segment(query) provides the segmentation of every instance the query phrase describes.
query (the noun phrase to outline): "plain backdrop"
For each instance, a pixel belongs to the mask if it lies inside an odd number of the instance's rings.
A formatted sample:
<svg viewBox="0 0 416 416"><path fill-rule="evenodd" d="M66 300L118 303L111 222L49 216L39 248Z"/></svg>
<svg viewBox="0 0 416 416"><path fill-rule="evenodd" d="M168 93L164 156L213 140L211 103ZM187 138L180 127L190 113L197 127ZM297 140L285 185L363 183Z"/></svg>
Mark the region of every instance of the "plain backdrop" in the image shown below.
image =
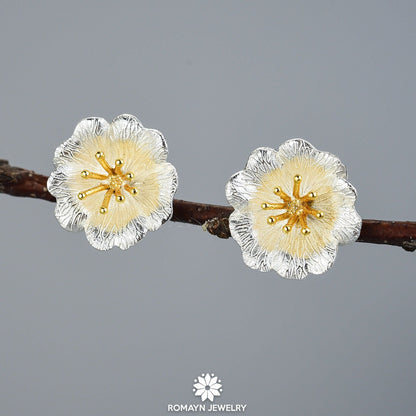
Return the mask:
<svg viewBox="0 0 416 416"><path fill-rule="evenodd" d="M223 394L215 403L246 403L248 415L410 415L416 407L415 255L395 247L356 243L341 248L334 266L323 276L310 276L302 282L281 279L275 272L261 273L245 267L238 245L232 240L219 240L198 227L170 222L127 251L98 252L89 245L83 234L63 231L54 217L54 203L0 195L0 414L7 416L53 416L166 415L168 403L200 403L191 391L194 378L205 371L213 372L223 380ZM55 148L70 136L77 122L87 116L102 116L109 120L121 113L136 114L145 126L160 129L169 143L169 159L180 174L177 198L225 205L224 185L231 175L244 167L250 152L260 146L278 147L286 138L305 137L318 148L338 155L348 168L350 180L358 190L357 209L363 218L415 220L416 193L414 184L416 144L414 137L416 98L416 7L413 1L64 1L0 1L0 157L9 159L11 164L49 175Z"/></svg>

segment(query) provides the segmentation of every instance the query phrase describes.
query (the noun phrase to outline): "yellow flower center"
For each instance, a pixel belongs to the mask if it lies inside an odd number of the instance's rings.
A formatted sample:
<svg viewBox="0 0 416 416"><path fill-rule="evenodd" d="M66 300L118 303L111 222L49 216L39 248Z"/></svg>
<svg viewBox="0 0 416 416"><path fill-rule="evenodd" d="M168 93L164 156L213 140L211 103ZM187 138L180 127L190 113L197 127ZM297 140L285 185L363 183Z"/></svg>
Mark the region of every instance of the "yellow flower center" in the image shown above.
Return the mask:
<svg viewBox="0 0 416 416"><path fill-rule="evenodd" d="M78 193L78 198L82 200L89 196L99 192L106 191L102 204L99 211L102 215L108 213L108 207L111 197L114 195L117 202L124 202L125 197L122 191L123 189L132 195L137 195L138 191L135 187L130 186L127 182L130 182L134 176L133 172L123 173L122 168L124 163L122 159L116 159L114 168L111 167L106 160L103 151L99 151L94 155L98 161L107 173L107 175L100 174L84 170L81 173L81 177L91 179L95 179L107 182L102 182L97 186Z"/></svg>
<svg viewBox="0 0 416 416"><path fill-rule="evenodd" d="M266 222L270 225L274 225L279 221L288 220L286 224L282 229L284 233L289 233L294 225L301 227L301 232L304 236L310 234L310 230L307 225L307 219L308 215L321 219L324 215L322 211L315 210L312 206L313 202L317 196L317 193L312 191L302 197L299 195L300 185L302 178L300 174L294 175L293 198L282 191L281 187L275 187L273 191L275 195L280 197L283 202L279 203L271 203L265 202L260 206L265 210L286 210L286 212L282 214L269 216Z"/></svg>

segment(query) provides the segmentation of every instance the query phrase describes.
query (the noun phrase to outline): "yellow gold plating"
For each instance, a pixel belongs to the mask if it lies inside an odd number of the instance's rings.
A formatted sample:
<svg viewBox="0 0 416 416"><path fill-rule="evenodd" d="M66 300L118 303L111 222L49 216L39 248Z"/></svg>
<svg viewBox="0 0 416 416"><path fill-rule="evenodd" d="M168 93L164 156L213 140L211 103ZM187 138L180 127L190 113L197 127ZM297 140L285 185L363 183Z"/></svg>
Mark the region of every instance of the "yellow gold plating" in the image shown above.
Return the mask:
<svg viewBox="0 0 416 416"><path fill-rule="evenodd" d="M134 175L132 172L122 173L122 167L125 162L121 159L115 159L115 167L113 168L108 164L102 151L98 151L95 155L96 159L107 173L107 175L91 172L87 170L81 171L81 177L87 179L95 179L104 181L108 181L105 183L101 183L97 186L78 193L78 198L82 200L89 196L99 192L106 191L99 212L105 215L108 211L108 207L112 196L114 195L117 202L125 202L125 195L123 195L122 190L124 189L132 195L137 195L138 190L127 183L133 179Z"/></svg>
<svg viewBox="0 0 416 416"><path fill-rule="evenodd" d="M281 227L284 233L288 233L292 230L293 226L299 226L301 229L301 233L305 236L310 234L311 232L307 224L307 216L310 215L320 219L324 217L324 213L315 209L311 206L313 202L317 197L317 193L312 191L303 196L299 195L302 176L298 174L294 176L293 197L288 195L279 187L275 187L273 191L275 195L279 196L284 202L274 203L265 202L261 204L261 208L265 210L272 210L283 209L287 211L283 214L268 216L267 221L268 225L273 225L279 221L288 220L285 226Z"/></svg>

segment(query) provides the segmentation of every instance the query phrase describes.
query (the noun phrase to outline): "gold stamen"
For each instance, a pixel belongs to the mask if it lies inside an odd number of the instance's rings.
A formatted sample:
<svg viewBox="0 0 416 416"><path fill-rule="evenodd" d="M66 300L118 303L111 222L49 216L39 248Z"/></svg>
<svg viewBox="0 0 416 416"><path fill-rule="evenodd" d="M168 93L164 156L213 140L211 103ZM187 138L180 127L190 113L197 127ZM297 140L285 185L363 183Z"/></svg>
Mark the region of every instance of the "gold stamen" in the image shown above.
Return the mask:
<svg viewBox="0 0 416 416"><path fill-rule="evenodd" d="M109 189L110 187L109 185L101 184L101 185L91 188L78 194L78 198L81 200L93 194Z"/></svg>
<svg viewBox="0 0 416 416"><path fill-rule="evenodd" d="M134 178L134 174L131 172L126 173L124 176L123 174L123 179L125 179L130 180Z"/></svg>
<svg viewBox="0 0 416 416"><path fill-rule="evenodd" d="M133 195L137 195L138 191L137 188L131 186L127 184L125 184L124 187L129 193Z"/></svg>
<svg viewBox="0 0 416 416"><path fill-rule="evenodd" d="M287 208L287 204L285 203L276 203L278 204L270 203L263 203L261 206L262 209L267 210L283 209Z"/></svg>
<svg viewBox="0 0 416 416"><path fill-rule="evenodd" d="M80 175L84 178L93 179L104 180L108 178L108 176L92 172L91 172L87 170L83 170Z"/></svg>
<svg viewBox="0 0 416 416"><path fill-rule="evenodd" d="M300 226L302 235L309 235L311 232L307 225L307 217L310 215L320 219L324 217L324 213L311 207L311 205L317 196L317 192L311 192L301 197L300 194L300 186L302 179L302 175L296 174L293 179L294 180L293 193L293 198L288 195L279 187L275 187L273 191L275 195L279 196L284 202L282 203L273 203L265 202L260 205L263 210L286 209L285 213L267 218L267 223L273 226L276 222L288 219L287 223L282 228L283 232L288 233L292 230L294 225L298 224Z"/></svg>
<svg viewBox="0 0 416 416"><path fill-rule="evenodd" d="M306 206L303 208L306 215L312 215L316 217L317 218L322 218L324 217L324 213L321 211L319 211L311 207Z"/></svg>
<svg viewBox="0 0 416 416"><path fill-rule="evenodd" d="M111 199L111 197L114 193L114 189L110 189L105 193L104 198L100 209L100 213L102 214L106 214L108 210L109 203Z"/></svg>
<svg viewBox="0 0 416 416"><path fill-rule="evenodd" d="M273 216L268 217L268 219L269 224L273 224L277 221L280 221L289 218L291 215L287 212L279 215ZM271 222L269 222L270 219Z"/></svg>
<svg viewBox="0 0 416 416"><path fill-rule="evenodd" d="M104 169L109 175L113 174L113 170L109 165L105 158L104 152L98 151L95 155L96 158L101 165Z"/></svg>
<svg viewBox="0 0 416 416"><path fill-rule="evenodd" d="M125 200L125 196L120 192L122 191L118 190L115 192L116 196L116 201L119 202L124 202Z"/></svg>
<svg viewBox="0 0 416 416"><path fill-rule="evenodd" d="M284 192L280 187L276 187L273 192L282 199L286 202L290 202L291 201L291 197Z"/></svg>
<svg viewBox="0 0 416 416"><path fill-rule="evenodd" d="M121 175L122 174L121 169L124 163L125 162L121 159L116 159L115 162L115 166L114 170L117 175Z"/></svg>
<svg viewBox="0 0 416 416"><path fill-rule="evenodd" d="M298 174L294 176L294 181L293 194L294 198L299 199L299 192L300 186L302 179L301 175Z"/></svg>

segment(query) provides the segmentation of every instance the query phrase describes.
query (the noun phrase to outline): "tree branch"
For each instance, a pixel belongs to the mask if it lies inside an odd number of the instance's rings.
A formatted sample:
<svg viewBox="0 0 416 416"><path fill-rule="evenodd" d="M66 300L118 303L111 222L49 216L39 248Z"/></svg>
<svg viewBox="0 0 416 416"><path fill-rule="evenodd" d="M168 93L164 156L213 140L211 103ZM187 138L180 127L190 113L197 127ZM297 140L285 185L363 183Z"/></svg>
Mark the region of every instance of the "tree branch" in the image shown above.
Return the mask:
<svg viewBox="0 0 416 416"><path fill-rule="evenodd" d="M174 221L203 226L208 232L221 238L230 238L230 234L228 218L233 211L233 207L198 203L180 200L174 200L172 221ZM364 219L360 235L357 241L361 242L399 246L408 251L416 251L416 222L371 220ZM46 185L47 177L25 169L10 166L8 162L0 159L0 192L14 196L29 197L55 202L55 198L48 192Z"/></svg>

